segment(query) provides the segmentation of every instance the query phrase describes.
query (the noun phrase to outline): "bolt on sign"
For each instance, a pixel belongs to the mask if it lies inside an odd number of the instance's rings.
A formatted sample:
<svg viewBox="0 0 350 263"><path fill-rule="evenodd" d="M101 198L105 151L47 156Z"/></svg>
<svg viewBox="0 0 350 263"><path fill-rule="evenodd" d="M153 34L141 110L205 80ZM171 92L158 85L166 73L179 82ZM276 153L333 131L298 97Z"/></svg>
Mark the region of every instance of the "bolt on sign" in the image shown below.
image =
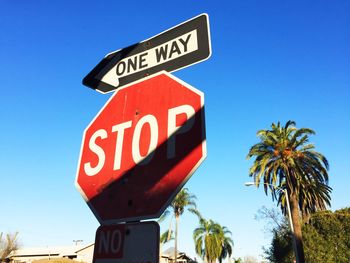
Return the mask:
<svg viewBox="0 0 350 263"><path fill-rule="evenodd" d="M140 43L124 48L108 54L99 63L83 80L83 84L102 93L106 93L148 76L164 70L171 72L205 60L209 58L211 54L210 38L208 16L207 14L202 14Z"/></svg>
<svg viewBox="0 0 350 263"><path fill-rule="evenodd" d="M98 228L96 232L95 243L94 248L93 263L159 263L159 236L160 236L158 223L151 221L146 222L108 225L103 225Z"/></svg>
<svg viewBox="0 0 350 263"><path fill-rule="evenodd" d="M206 147L204 121L204 93L164 71L131 85L117 90L84 131L81 150L76 179L76 185L89 206L101 224L134 221L159 217L198 167L206 157Z"/></svg>

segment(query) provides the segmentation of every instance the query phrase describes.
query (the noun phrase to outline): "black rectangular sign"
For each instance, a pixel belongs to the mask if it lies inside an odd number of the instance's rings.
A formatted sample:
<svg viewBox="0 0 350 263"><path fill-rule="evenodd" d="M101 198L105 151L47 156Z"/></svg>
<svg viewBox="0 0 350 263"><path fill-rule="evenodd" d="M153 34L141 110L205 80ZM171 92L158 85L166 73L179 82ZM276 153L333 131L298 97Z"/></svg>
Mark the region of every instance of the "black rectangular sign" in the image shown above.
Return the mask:
<svg viewBox="0 0 350 263"><path fill-rule="evenodd" d="M211 49L208 16L207 14L202 14L196 17L157 35L149 39L125 48L118 50L107 55L83 80L83 84L102 93L106 93L163 70L170 72L183 68L207 59L211 54Z"/></svg>

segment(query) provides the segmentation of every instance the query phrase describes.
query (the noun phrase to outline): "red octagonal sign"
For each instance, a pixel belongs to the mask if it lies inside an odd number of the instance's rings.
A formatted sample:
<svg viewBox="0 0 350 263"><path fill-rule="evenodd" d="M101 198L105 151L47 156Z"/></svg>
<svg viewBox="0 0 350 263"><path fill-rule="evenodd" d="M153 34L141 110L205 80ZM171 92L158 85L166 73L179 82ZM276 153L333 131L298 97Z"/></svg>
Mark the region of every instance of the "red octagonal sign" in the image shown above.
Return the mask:
<svg viewBox="0 0 350 263"><path fill-rule="evenodd" d="M203 93L166 72L162 72L143 81L121 89L117 90L89 125L84 132L76 179L76 185L100 223L131 221L159 217L206 156L206 150L204 120L204 100Z"/></svg>

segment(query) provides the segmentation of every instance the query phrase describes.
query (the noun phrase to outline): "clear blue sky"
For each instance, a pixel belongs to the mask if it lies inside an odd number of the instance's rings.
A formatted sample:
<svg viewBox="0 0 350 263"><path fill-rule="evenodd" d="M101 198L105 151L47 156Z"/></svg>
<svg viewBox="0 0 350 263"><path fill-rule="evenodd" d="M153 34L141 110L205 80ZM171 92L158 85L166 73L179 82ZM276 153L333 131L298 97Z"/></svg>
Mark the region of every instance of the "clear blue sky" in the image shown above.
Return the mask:
<svg viewBox="0 0 350 263"><path fill-rule="evenodd" d="M350 160L350 70L350 2L345 0L328 1L187 1L1 1L0 16L0 163L1 195L0 232L19 232L22 246L70 245L74 239L83 239L85 243L92 242L98 223L74 185L75 176L83 130L110 96L97 93L81 84L81 80L105 54L148 38L204 12L208 13L210 20L212 47L212 57L204 62L174 73L178 77L205 93L208 157L186 185L198 198L198 205L203 215L231 229L235 243L234 256L252 255L258 257L262 252L261 246L269 244L270 239L263 231L264 222L254 220L254 215L261 206L274 207L270 196L266 197L261 189L244 187L244 182L249 181L248 170L251 163L245 159L250 146L257 142L256 130L270 128L271 122L294 120L298 127L309 127L317 132L312 138L317 150L329 158L333 210L349 206ZM186 215L181 219L179 249L195 256L191 231L198 225L193 215Z"/></svg>

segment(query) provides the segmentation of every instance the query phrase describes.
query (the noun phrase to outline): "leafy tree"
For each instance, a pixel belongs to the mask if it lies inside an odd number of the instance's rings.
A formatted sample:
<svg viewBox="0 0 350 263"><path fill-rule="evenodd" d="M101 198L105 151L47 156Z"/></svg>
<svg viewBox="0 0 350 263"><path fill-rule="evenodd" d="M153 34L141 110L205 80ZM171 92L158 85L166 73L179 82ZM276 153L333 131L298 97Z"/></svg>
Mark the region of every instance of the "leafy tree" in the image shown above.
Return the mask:
<svg viewBox="0 0 350 263"><path fill-rule="evenodd" d="M278 263L292 263L294 260L292 242L289 225L288 226L288 221L284 218L272 231L273 237L271 243L271 247L265 250L266 258L269 262Z"/></svg>
<svg viewBox="0 0 350 263"><path fill-rule="evenodd" d="M282 127L279 122L277 124L273 123L270 130L261 130L256 134L260 137L260 142L252 146L248 154L247 159L255 157L254 162L250 169L249 176L253 177L257 188L261 180L263 181L265 193L268 194L268 189L271 191L273 199L277 200L284 214L286 213L286 205L285 188L289 198L295 239L299 262L305 262L301 227L299 215L302 214L308 215L312 212L324 209L330 202L330 196L331 188L327 186L328 182L328 161L324 156L314 150L314 145L309 143L309 135L316 133L312 130L307 128L296 129L294 121L289 121Z"/></svg>
<svg viewBox="0 0 350 263"><path fill-rule="evenodd" d="M231 231L229 231L227 227L219 225L219 232L221 243L222 249L221 253L219 257L219 262L221 263L223 260L224 259L228 257L231 257L233 250L233 241L231 237Z"/></svg>
<svg viewBox="0 0 350 263"><path fill-rule="evenodd" d="M215 260L219 258L222 252L222 244L220 238L220 229L219 225L212 220L207 220L202 217L199 221L199 227L196 228L193 233L193 236L195 244L195 252L209 263L215 262Z"/></svg>
<svg viewBox="0 0 350 263"><path fill-rule="evenodd" d="M302 227L305 250L305 256L306 262L319 263L349 262L350 256L350 208L344 208L334 212L328 211L323 211L317 212L311 215L308 223ZM272 242L269 249L265 250L266 258L273 263L292 263L292 244L288 228L288 224L286 220L284 220L274 229Z"/></svg>
<svg viewBox="0 0 350 263"><path fill-rule="evenodd" d="M191 194L188 190L187 188L183 188L176 196L172 202L169 207L163 214L161 218L164 218L171 213L172 213L175 218L176 222L175 227L175 250L174 255L175 263L177 262L177 257L178 237L179 219L186 209L190 211L191 212L196 213L196 201L195 203L196 198L195 195Z"/></svg>
<svg viewBox="0 0 350 263"><path fill-rule="evenodd" d="M257 220L265 220L267 221L267 225L265 228L265 232L268 233L272 233L275 229L277 227L281 227L281 225L283 221L283 215L282 215L275 209L270 209L264 206L262 206L254 217Z"/></svg>
<svg viewBox="0 0 350 263"><path fill-rule="evenodd" d="M162 247L165 243L169 242L169 241L174 239L173 235L173 231L170 230L170 229L166 231L160 235L160 241L159 254L161 259L162 253Z"/></svg>
<svg viewBox="0 0 350 263"><path fill-rule="evenodd" d="M344 208L334 212L326 211L316 213L311 216L308 224L303 227L303 231L305 238L305 249L307 261L316 263L320 262L324 263L343 262L350 262L350 208Z"/></svg>
<svg viewBox="0 0 350 263"><path fill-rule="evenodd" d="M3 238L3 233L0 233L0 262L5 262L6 258L10 255L10 253L17 250L19 246L17 236L18 236L18 232L14 233L16 234L11 234L7 233L5 238Z"/></svg>
<svg viewBox="0 0 350 263"><path fill-rule="evenodd" d="M303 229L303 234L305 246L305 248L306 260L312 260L307 262L316 262L314 263L320 262L324 263L339 262L347 262L345 261L332 261L333 256L329 252L329 246L324 238L320 235L319 234L315 228L309 225L305 225Z"/></svg>
<svg viewBox="0 0 350 263"><path fill-rule="evenodd" d="M166 231L160 235L160 242L161 244L165 244L165 243L169 242L169 241L174 239L173 235L173 231L169 230L171 231L168 230Z"/></svg>
<svg viewBox="0 0 350 263"><path fill-rule="evenodd" d="M199 219L199 226L195 229L193 233L193 237L195 244L195 250L198 255L209 263L214 262L218 258L220 262L227 257L232 255L233 245L233 241L231 237L231 232L224 226L222 226L212 220L207 220L201 216L197 210L197 215Z"/></svg>
<svg viewBox="0 0 350 263"><path fill-rule="evenodd" d="M263 248L266 255L265 258L272 262L286 263L293 262L293 254L291 238L289 224L287 218L281 215L277 210L272 208L270 209L263 206L260 210L259 208L257 215L255 215L255 219L260 220L267 220L267 227L265 227L265 232L272 233L272 238L271 247L268 249Z"/></svg>

